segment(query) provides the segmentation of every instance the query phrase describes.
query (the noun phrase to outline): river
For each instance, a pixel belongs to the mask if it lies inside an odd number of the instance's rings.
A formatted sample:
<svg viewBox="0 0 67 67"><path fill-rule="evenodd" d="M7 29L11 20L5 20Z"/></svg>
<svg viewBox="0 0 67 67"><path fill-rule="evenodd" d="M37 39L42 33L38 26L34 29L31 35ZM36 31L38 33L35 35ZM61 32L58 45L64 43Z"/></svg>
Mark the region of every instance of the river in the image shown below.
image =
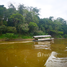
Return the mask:
<svg viewBox="0 0 67 67"><path fill-rule="evenodd" d="M0 67L67 67L67 39L56 39L53 41L48 41L40 42L26 41L4 41L0 42Z"/></svg>

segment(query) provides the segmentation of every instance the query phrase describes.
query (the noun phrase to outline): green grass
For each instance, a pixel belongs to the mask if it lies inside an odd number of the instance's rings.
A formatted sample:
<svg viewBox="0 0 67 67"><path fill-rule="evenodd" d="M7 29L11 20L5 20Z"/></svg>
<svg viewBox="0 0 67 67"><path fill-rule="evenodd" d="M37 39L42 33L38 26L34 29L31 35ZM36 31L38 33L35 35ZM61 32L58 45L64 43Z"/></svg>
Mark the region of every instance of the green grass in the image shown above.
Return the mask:
<svg viewBox="0 0 67 67"><path fill-rule="evenodd" d="M32 39L32 36L28 35L24 35L11 33L8 33L0 35L0 39L15 39L19 38L26 39Z"/></svg>
<svg viewBox="0 0 67 67"><path fill-rule="evenodd" d="M22 36L23 39L29 39L33 37L30 36Z"/></svg>
<svg viewBox="0 0 67 67"><path fill-rule="evenodd" d="M32 39L32 36L28 35L19 35L19 38L26 39Z"/></svg>
<svg viewBox="0 0 67 67"><path fill-rule="evenodd" d="M0 35L0 39L13 39L18 38L18 34L8 33Z"/></svg>

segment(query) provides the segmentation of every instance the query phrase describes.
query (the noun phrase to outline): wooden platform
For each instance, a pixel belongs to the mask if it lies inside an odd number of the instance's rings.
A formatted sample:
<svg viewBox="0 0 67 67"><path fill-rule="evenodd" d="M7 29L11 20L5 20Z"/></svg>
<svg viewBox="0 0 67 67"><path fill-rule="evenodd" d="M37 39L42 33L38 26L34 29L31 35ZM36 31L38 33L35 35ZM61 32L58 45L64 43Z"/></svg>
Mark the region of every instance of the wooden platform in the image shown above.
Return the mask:
<svg viewBox="0 0 67 67"><path fill-rule="evenodd" d="M53 40L55 38L51 38L51 35L40 35L38 36L33 36L35 42L36 41L44 41Z"/></svg>

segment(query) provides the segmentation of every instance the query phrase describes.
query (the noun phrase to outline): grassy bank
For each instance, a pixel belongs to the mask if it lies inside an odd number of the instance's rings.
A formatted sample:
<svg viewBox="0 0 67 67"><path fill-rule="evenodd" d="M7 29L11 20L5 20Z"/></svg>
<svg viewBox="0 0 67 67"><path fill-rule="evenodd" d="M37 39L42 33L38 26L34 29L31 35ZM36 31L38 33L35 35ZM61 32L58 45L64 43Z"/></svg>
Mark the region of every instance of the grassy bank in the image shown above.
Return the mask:
<svg viewBox="0 0 67 67"><path fill-rule="evenodd" d="M28 35L24 35L11 33L8 33L0 35L0 39L32 39L32 36Z"/></svg>
<svg viewBox="0 0 67 67"><path fill-rule="evenodd" d="M32 36L28 34L25 35L21 34L8 33L5 34L2 34L0 35L0 39L10 40L15 39L34 39L32 37L35 35ZM58 37L55 36L54 38L67 38L67 35L63 36L65 37L60 36L56 36Z"/></svg>

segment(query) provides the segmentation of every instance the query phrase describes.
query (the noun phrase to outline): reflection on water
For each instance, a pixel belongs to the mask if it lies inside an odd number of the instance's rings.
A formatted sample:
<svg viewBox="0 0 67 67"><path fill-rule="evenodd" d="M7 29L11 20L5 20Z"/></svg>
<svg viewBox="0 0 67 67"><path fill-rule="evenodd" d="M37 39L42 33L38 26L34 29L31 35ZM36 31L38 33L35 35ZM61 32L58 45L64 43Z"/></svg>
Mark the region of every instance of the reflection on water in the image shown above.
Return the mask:
<svg viewBox="0 0 67 67"><path fill-rule="evenodd" d="M51 41L39 42L28 41L14 42L0 42L0 67L66 67L67 65L67 39L58 39L53 42L55 43L49 42Z"/></svg>
<svg viewBox="0 0 67 67"><path fill-rule="evenodd" d="M44 49L51 50L50 47L51 43L50 45L50 41L47 41L43 42L34 42L34 45L35 49Z"/></svg>

